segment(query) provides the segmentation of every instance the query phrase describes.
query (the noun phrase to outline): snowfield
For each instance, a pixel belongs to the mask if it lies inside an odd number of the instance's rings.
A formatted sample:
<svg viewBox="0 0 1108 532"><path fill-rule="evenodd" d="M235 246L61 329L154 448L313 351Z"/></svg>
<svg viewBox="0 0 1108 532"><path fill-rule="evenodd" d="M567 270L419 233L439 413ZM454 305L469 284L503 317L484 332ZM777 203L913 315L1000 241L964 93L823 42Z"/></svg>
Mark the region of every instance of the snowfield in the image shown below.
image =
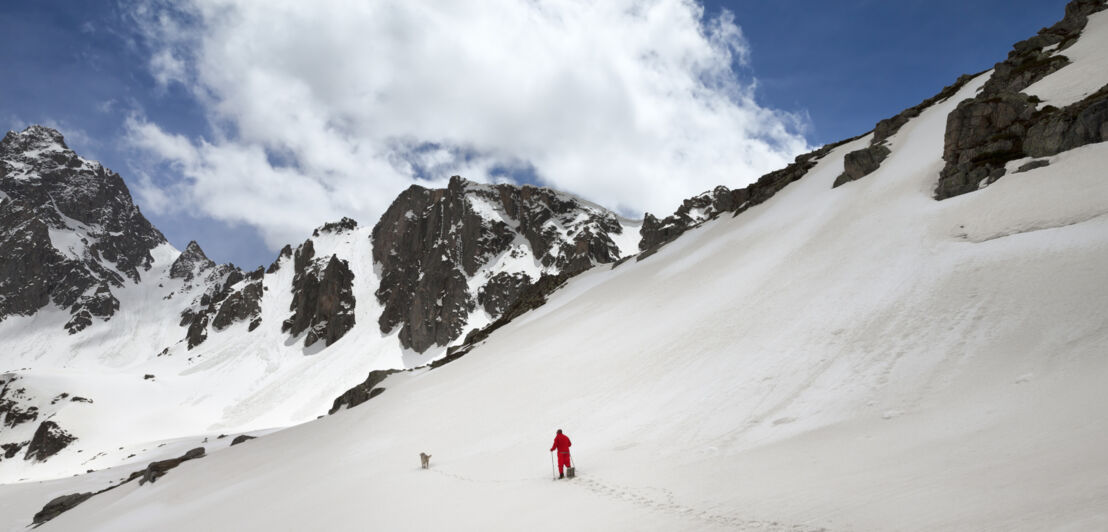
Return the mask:
<svg viewBox="0 0 1108 532"><path fill-rule="evenodd" d="M44 525L40 530L789 530L1108 530L1108 297L1108 142L1054 155L1049 166L1009 176L981 190L940 202L931 198L940 168L946 115L985 82L987 72L904 126L890 141L891 154L874 174L832 190L846 153L869 144L868 136L838 147L805 176L760 206L704 224L642 261L593 268L553 295L547 304L500 329L466 356L437 369L392 374L383 384L385 392L361 406L227 448L227 440L208 440L208 456L185 463L151 485L130 484L92 498ZM402 363L365 348L383 344L380 338L343 337L337 348L287 364L288 348L273 349L255 333L234 345L214 334L207 340L221 347L192 381L186 371L126 386L191 386L210 378L218 383L195 394L197 403L264 365L274 376L234 392L238 407L222 413L227 427L180 422L187 437L162 454L174 457L224 428L259 429L306 419L323 400L312 391L360 382L369 369ZM0 485L0 529L23 530L36 510L57 495L101 488L142 466L133 464L71 478ZM579 478L552 482L549 448L557 427L571 437ZM355 272L359 324L380 314L365 286L375 283L368 255ZM275 396L300 396L301 411L272 411ZM430 471L419 469L418 453L432 454ZM264 316L263 327L278 327L285 309L280 316Z"/></svg>

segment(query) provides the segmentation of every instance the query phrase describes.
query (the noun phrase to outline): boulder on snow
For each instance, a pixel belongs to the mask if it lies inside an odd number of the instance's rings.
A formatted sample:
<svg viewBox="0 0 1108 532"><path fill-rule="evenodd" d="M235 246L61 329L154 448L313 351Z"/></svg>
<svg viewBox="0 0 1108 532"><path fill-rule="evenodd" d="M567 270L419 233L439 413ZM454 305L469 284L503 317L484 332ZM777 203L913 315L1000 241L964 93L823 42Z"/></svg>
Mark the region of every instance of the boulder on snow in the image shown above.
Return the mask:
<svg viewBox="0 0 1108 532"><path fill-rule="evenodd" d="M1037 159L1024 164L1018 167L1015 173L1020 173L1043 167L1049 166L1050 163L1049 160L1043 159Z"/></svg>
<svg viewBox="0 0 1108 532"><path fill-rule="evenodd" d="M833 188L837 187L848 182L857 180L877 170L881 162L891 154L891 150L882 143L848 153L844 157L844 172L836 178L833 184Z"/></svg>
<svg viewBox="0 0 1108 532"><path fill-rule="evenodd" d="M32 524L36 526L40 525L56 517L92 497L96 493L90 492L84 492L64 495L57 497L49 502L38 512L33 516Z"/></svg>
<svg viewBox="0 0 1108 532"><path fill-rule="evenodd" d="M328 412L328 415L334 414L344 407L351 408L357 406L382 393L384 389L377 386L388 376L401 370L377 370L371 371L365 381L348 390L335 399L331 408Z"/></svg>
<svg viewBox="0 0 1108 532"><path fill-rule="evenodd" d="M232 440L230 446L238 445L252 439L256 439L257 437L244 434L237 436Z"/></svg>
<svg viewBox="0 0 1108 532"><path fill-rule="evenodd" d="M204 447L198 447L190 450L180 457L176 458L152 462L144 469L131 474L128 481L138 478L140 479L139 484L142 485L148 482L154 482L168 471L178 466L183 462L205 456L205 451Z"/></svg>

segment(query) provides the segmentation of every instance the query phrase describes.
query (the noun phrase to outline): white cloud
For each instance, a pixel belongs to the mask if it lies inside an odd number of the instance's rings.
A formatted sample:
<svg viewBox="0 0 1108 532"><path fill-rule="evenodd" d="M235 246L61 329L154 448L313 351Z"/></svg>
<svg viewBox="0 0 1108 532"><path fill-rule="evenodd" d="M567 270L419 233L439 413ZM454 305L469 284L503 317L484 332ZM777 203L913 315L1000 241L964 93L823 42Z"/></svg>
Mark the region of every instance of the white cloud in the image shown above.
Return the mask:
<svg viewBox="0 0 1108 532"><path fill-rule="evenodd" d="M134 5L133 13L153 46L150 66L159 83L182 82L206 108L214 131L212 139L190 139L168 133L158 124L135 118L128 123L133 143L181 170L183 196L212 217L257 225L272 247L297 238L307 229L344 214L372 224L400 190L422 178L436 185L455 173L480 181L500 180L498 169L530 169L544 183L637 216L646 210L667 215L685 198L720 184L739 187L786 163L808 145L798 133L800 118L760 106L732 67L746 63L750 51L730 13L708 18L694 0L488 0L484 1L422 0L357 2L284 0L254 1L192 0L184 4L153 1Z"/></svg>

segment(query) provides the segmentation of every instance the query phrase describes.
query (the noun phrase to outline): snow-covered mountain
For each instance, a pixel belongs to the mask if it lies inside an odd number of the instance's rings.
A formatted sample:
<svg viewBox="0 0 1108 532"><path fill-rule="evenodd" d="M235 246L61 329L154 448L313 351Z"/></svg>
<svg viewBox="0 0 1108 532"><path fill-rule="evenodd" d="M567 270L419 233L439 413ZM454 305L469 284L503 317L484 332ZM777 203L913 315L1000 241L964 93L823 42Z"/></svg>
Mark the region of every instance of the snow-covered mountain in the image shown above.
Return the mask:
<svg viewBox="0 0 1108 532"><path fill-rule="evenodd" d="M0 430L0 442L17 444L12 457L0 460L0 525L22 529L45 504L46 530L494 529L681 530L1094 530L1108 524L1108 420L1101 411L1108 402L1108 179L1108 5L1103 1L1076 0L1061 21L1020 44L993 70L961 78L934 97L879 124L868 134L820 149L742 189L715 188L661 219L648 215L640 226L573 197L534 187L488 186L454 179L445 190L406 190L372 230L347 220L323 226L299 247L288 246L268 270L248 273L213 264L192 244L182 254L158 242L132 277L108 286L119 310L70 335L71 308L54 303L0 321L5 419L26 421ZM546 452L556 427L569 433L581 476L569 482L550 483ZM3 210L23 200L8 188L6 167ZM430 471L418 468L419 452L432 454ZM262 437L231 447L240 432ZM71 436L58 453L36 461Z"/></svg>
<svg viewBox="0 0 1108 532"><path fill-rule="evenodd" d="M139 213L119 176L69 150L59 132L35 125L22 132L9 132L0 146L0 210L4 273L0 341L4 374L1 386L0 477L6 480L48 478L161 456L149 443L270 429L304 422L327 412L336 398L377 369L406 369L434 361L469 332L490 323L513 305L524 289L546 275L570 274L624 257L636 248L637 224L575 197L541 188L475 184L456 177L445 190L414 187L400 195L373 231L349 219L323 225L297 247L286 246L269 268L247 272L211 261L195 241L179 252Z"/></svg>

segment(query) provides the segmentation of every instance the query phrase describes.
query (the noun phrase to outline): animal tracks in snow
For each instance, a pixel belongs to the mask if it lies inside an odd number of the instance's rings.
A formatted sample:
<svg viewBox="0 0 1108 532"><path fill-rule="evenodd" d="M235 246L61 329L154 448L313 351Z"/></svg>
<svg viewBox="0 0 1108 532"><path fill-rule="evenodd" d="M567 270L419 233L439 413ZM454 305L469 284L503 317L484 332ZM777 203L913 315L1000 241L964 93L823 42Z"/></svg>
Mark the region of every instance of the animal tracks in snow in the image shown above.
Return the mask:
<svg viewBox="0 0 1108 532"><path fill-rule="evenodd" d="M579 477L569 482L594 493L615 499L622 500L649 510L658 511L737 530L759 530L777 532L827 532L825 528L786 524L773 521L765 521L745 519L736 516L709 512L678 503L670 490L662 488L631 488L617 485L592 477Z"/></svg>

